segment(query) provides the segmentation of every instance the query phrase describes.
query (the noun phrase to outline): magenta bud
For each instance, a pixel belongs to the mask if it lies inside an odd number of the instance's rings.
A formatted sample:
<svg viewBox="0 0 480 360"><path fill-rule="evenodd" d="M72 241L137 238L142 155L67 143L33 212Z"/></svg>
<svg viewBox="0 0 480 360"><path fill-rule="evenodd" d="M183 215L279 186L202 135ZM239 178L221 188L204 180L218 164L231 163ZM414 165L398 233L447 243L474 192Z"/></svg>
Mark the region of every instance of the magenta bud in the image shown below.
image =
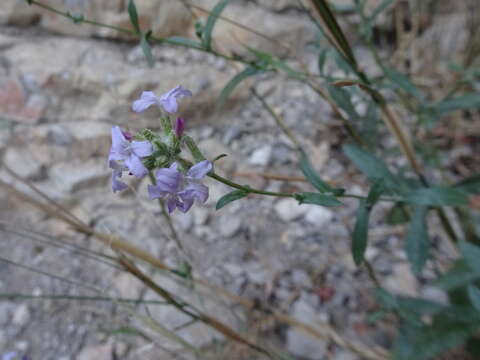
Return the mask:
<svg viewBox="0 0 480 360"><path fill-rule="evenodd" d="M179 117L176 120L174 128L176 136L179 138L182 136L185 128L185 121L183 118Z"/></svg>
<svg viewBox="0 0 480 360"><path fill-rule="evenodd" d="M121 131L123 135L127 141L131 141L133 140L133 136L130 132L122 130L123 131Z"/></svg>

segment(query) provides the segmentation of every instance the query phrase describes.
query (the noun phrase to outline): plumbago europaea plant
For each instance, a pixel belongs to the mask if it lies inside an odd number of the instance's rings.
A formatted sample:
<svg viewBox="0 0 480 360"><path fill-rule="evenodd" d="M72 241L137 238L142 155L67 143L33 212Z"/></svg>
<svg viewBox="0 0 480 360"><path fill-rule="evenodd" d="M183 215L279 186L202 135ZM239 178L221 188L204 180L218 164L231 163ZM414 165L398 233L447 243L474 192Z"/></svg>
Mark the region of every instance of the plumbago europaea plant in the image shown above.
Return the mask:
<svg viewBox="0 0 480 360"><path fill-rule="evenodd" d="M296 69L278 57L255 49L247 48L254 59L222 53L213 47L212 30L229 0L220 0L204 23L197 23L197 40L175 37L161 39L140 28L134 1L129 1L128 9L133 29L118 28L50 7L38 1L27 0L28 4L40 6L70 19L78 24L84 23L111 28L137 37L149 64L154 64L149 43L158 42L195 49L246 66L226 86L220 97L220 104L242 80L268 72L280 72L312 89L321 97L329 102L335 114L340 118L351 141L343 146L344 155L369 178L370 190L366 197L350 195L343 189L332 187L315 172L301 143L262 97L252 91L298 149L300 170L316 191L296 193L269 192L236 183L217 174L214 169L215 159L206 159L192 138L185 134L185 119L170 117L177 112L180 97L194 95L188 90L179 86L160 96L146 90L133 105L133 111L141 112L153 104L162 110L160 134L144 129L134 136L115 126L112 130L112 147L108 163L112 171L112 191L121 191L128 186L123 182L126 171L137 177L150 176L151 182L148 191L151 199L163 199L170 214L176 209L186 213L195 202L206 202L209 190L201 181L206 175L235 189L217 202L217 210L250 194L295 198L301 203L309 203L321 206L340 206L342 197L358 198L358 208L352 236L352 256L358 266L365 266L377 288L376 295L384 313L394 313L399 328L397 340L392 351L392 357L399 360L430 359L464 343L469 351L478 356L478 340L476 335L480 329L480 232L468 206L470 196L480 194L480 174L449 183L442 183L428 177L419 156L420 143L415 139L411 140L385 93L393 90L399 104L419 120L416 125L427 129L441 117L454 111L480 107L478 72L478 59L471 50L464 69L457 70L461 79L444 98L429 102L427 94L418 87L413 79L397 71L379 56L372 41L372 30L378 15L395 1L383 0L370 14L366 14L365 0L354 0L352 9L362 18L359 34L383 72L379 78L373 78L363 71L342 29L336 19L336 13L326 0L311 0L309 9L299 0L299 8L318 26L319 36L327 39L332 47L319 46L318 74ZM420 277L427 261L438 262L431 250L427 219L436 215L449 239L461 255L448 270L439 271L435 284L448 293L448 303L439 303L416 297L397 296L384 290L375 275L375 268L364 259L368 243L369 216L374 206L382 200L394 203L388 219L392 222L406 224L405 250L414 275ZM379 147L365 124L375 123L379 116L397 142L396 149L406 157L409 168L393 170L375 149ZM357 113L352 100L354 95L365 100L369 106L368 116L363 117ZM330 57L345 74L345 78L339 78L325 71L325 61ZM477 90L457 93L466 84ZM188 161L183 155L187 149L195 162ZM452 225L452 215L461 227L460 232ZM447 217L444 207L452 207L454 214Z"/></svg>

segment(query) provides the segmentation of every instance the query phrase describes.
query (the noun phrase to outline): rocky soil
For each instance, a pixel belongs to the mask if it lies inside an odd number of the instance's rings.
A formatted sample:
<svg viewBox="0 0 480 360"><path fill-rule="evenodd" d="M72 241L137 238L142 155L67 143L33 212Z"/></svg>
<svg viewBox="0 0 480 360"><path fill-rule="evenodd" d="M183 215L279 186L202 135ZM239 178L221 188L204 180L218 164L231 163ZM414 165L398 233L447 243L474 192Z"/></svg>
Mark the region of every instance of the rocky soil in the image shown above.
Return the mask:
<svg viewBox="0 0 480 360"><path fill-rule="evenodd" d="M119 195L111 192L107 162L112 124L131 130L159 127L155 108L142 115L131 113L130 104L146 89L163 92L180 83L193 91L194 96L182 102L181 115L187 119L187 130L210 158L223 153L230 155L217 163L217 171L254 187L277 191L309 190L307 183L267 180L260 173L300 176L294 147L244 85L237 89L221 112L216 110L215 101L224 85L241 68L204 53L161 45L152 46L156 64L148 69L140 47L114 32L68 22L18 1L2 1L0 14L0 150L3 163L34 184L97 229L122 236L172 266L177 266L183 256L169 236L168 228L156 205L145 197L148 179L131 183L133 189ZM370 345L391 346L393 332L387 325L369 320L376 309L370 291L374 286L363 271L354 266L350 253L350 237L357 201L345 200L345 205L334 210L307 205L299 206L292 200L251 196L215 212L215 202L230 189L210 180L210 198L206 206L196 206L187 214L174 213L173 221L196 273L231 292L276 307L314 327L333 326L343 337ZM193 355L178 348L178 343L152 334L130 310L153 317L169 330L186 323L185 316L163 304L140 305L85 299L43 299L47 295L96 296L151 300L159 299L131 276L71 246L56 247L52 240L63 239L69 244L106 253L110 251L8 193L0 189L0 294L22 294L39 298L0 297L0 353L15 350L41 360L188 359ZM258 89L304 142L316 168L326 180L347 188L350 193L365 194L365 179L350 167L338 148L347 139L327 104L299 83L279 76L266 75L258 83ZM356 360L361 358L328 340L322 341L287 326L253 318L249 311L185 287L164 274L150 273L167 288L190 299L238 329L248 328L290 352L296 359ZM225 15L257 27L258 31L292 46L310 69L316 69L316 51L306 45L314 36L313 27L294 7L295 1L243 1L228 8ZM434 271L427 269L425 283L419 283L411 274L402 249L403 228L384 225L382 218L389 205L375 208L367 257L381 276L381 283L396 293L419 294L440 300L446 295L425 284ZM142 23L160 35L191 35L194 26L179 1L137 1ZM197 347L204 347L212 359L253 359L235 346L225 346L222 338L198 323L179 330L180 336ZM123 1L72 1L67 5L92 17L121 26L129 24ZM265 50L280 49L270 41L222 22L216 31L217 46L227 51L233 44L248 43ZM0 179L20 186L4 169L0 169ZM142 337L125 330L126 326L144 331ZM211 8L215 1L196 1L202 7ZM52 5L64 6L63 1L48 1ZM31 272L31 268L50 273Z"/></svg>

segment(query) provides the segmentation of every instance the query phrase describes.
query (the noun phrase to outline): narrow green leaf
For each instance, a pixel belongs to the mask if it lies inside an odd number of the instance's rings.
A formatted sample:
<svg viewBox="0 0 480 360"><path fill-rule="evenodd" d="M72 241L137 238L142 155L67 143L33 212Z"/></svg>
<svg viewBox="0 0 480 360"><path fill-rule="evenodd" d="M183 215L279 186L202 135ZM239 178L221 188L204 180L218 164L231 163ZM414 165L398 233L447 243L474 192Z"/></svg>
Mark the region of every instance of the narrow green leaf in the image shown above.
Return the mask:
<svg viewBox="0 0 480 360"><path fill-rule="evenodd" d="M197 49L202 49L202 45L198 42L194 40L178 36L173 36L163 40L163 42L173 45L178 46Z"/></svg>
<svg viewBox="0 0 480 360"><path fill-rule="evenodd" d="M295 199L301 204L313 204L328 207L332 207L342 205L340 201L331 195L322 194L309 192L298 193L294 194Z"/></svg>
<svg viewBox="0 0 480 360"><path fill-rule="evenodd" d="M284 72L291 77L296 79L300 79L304 78L303 74L298 72L293 69L282 60L275 56L247 46L247 49L252 53L260 60L270 65L274 68L280 70Z"/></svg>
<svg viewBox="0 0 480 360"><path fill-rule="evenodd" d="M208 18L202 33L203 38L202 39L202 44L204 48L208 50L211 49L211 37L213 29L217 20L221 13L229 2L229 0L220 0L215 6L212 10Z"/></svg>
<svg viewBox="0 0 480 360"><path fill-rule="evenodd" d="M206 158L198 147L195 142L190 136L186 135L185 134L182 138L185 143L187 146L195 161L198 162L205 160Z"/></svg>
<svg viewBox="0 0 480 360"><path fill-rule="evenodd" d="M463 95L453 98L441 101L433 106L434 110L442 114L446 114L457 110L474 109L480 108L480 93L471 93L469 94Z"/></svg>
<svg viewBox="0 0 480 360"><path fill-rule="evenodd" d="M311 165L308 158L306 154L302 153L300 161L300 168L306 178L318 191L322 193L327 192L332 192L332 187L321 179Z"/></svg>
<svg viewBox="0 0 480 360"><path fill-rule="evenodd" d="M472 194L480 195L480 173L472 176L454 185L456 189L457 188Z"/></svg>
<svg viewBox="0 0 480 360"><path fill-rule="evenodd" d="M138 20L138 15L137 10L135 5L134 0L129 0L128 7L128 11L130 19L135 31L139 36L141 32Z"/></svg>
<svg viewBox="0 0 480 360"><path fill-rule="evenodd" d="M385 67L384 70L385 74L390 81L403 90L423 103L427 101L426 100L422 92L412 83L408 77L392 68Z"/></svg>
<svg viewBox="0 0 480 360"><path fill-rule="evenodd" d="M475 273L466 263L463 259L455 264L448 272L435 281L435 285L445 290L449 291L460 288L464 287L470 283L480 278L480 273Z"/></svg>
<svg viewBox="0 0 480 360"><path fill-rule="evenodd" d="M146 37L144 36L142 36L140 41L140 45L141 47L148 64L148 66L152 68L154 65L154 59L150 45L146 39Z"/></svg>
<svg viewBox="0 0 480 360"><path fill-rule="evenodd" d="M433 206L457 206L466 205L468 202L468 198L467 194L463 191L452 187L436 186L437 187L424 188L420 188L413 191L406 195L405 200L407 202L418 205Z"/></svg>
<svg viewBox="0 0 480 360"><path fill-rule="evenodd" d="M352 237L352 254L354 261L357 266L361 265L364 259L364 255L367 247L368 235L368 226L369 216L370 212L367 206L366 201L361 201L358 208L356 217L356 221L353 232Z"/></svg>
<svg viewBox="0 0 480 360"><path fill-rule="evenodd" d="M350 97L350 93L345 89L330 85L327 85L327 90L328 88L329 93L333 100L339 107L345 111L351 120L356 120L360 118L360 117L352 103Z"/></svg>
<svg viewBox="0 0 480 360"><path fill-rule="evenodd" d="M222 107L225 103L227 99L235 88L244 80L249 77L258 74L263 71L251 66L249 66L233 77L226 85L223 89L217 101L218 107Z"/></svg>
<svg viewBox="0 0 480 360"><path fill-rule="evenodd" d="M480 311L480 289L476 286L472 284L468 286L468 294L470 301L474 308L478 311Z"/></svg>
<svg viewBox="0 0 480 360"><path fill-rule="evenodd" d="M428 236L427 225L426 220L427 208L423 206L416 206L413 211L412 220L406 236L405 243L407 257L411 265L413 272L418 275L421 271L427 260L430 246Z"/></svg>
<svg viewBox="0 0 480 360"><path fill-rule="evenodd" d="M477 246L465 241L460 241L458 246L468 267L475 273L480 275L480 247Z"/></svg>
<svg viewBox="0 0 480 360"><path fill-rule="evenodd" d="M389 191L394 193L401 194L408 190L407 184L394 176L383 161L370 153L353 144L348 144L343 146L343 150L347 157L353 162L356 167L371 179L375 180L382 179L385 187Z"/></svg>
<svg viewBox="0 0 480 360"><path fill-rule="evenodd" d="M222 208L228 204L232 202L240 199L248 195L248 193L242 190L235 190L221 197L218 201L216 205L216 210L218 210Z"/></svg>
<svg viewBox="0 0 480 360"><path fill-rule="evenodd" d="M322 48L319 53L318 58L318 68L319 74L323 75L325 70L324 69L328 54L330 49L328 48Z"/></svg>
<svg viewBox="0 0 480 360"><path fill-rule="evenodd" d="M343 54L346 60L352 65L356 65L356 61L352 49L349 44L333 13L332 12L326 0L311 0L318 13L324 22L330 33L336 41L339 47L339 51ZM337 44L331 44L335 47Z"/></svg>

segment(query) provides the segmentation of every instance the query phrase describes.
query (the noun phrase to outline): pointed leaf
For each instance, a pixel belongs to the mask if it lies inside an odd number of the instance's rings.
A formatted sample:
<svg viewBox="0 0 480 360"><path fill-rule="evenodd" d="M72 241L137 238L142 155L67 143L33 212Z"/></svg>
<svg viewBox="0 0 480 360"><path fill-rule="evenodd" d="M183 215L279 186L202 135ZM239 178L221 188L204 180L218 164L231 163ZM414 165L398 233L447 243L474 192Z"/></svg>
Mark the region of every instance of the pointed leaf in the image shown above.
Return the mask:
<svg viewBox="0 0 480 360"><path fill-rule="evenodd" d="M202 36L203 36L202 40L202 44L206 50L211 49L211 37L213 29L217 20L221 13L229 2L229 0L220 0L211 11L203 30Z"/></svg>
<svg viewBox="0 0 480 360"><path fill-rule="evenodd" d="M410 203L418 205L433 206L455 206L466 205L468 202L468 197L466 193L462 190L451 187L439 186L434 187L426 188L419 188L413 191L406 195L405 200Z"/></svg>
<svg viewBox="0 0 480 360"><path fill-rule="evenodd" d="M455 185L455 187L472 194L480 195L480 173L472 176L468 178L463 180Z"/></svg>
<svg viewBox="0 0 480 360"><path fill-rule="evenodd" d="M394 176L383 161L374 155L353 144L348 144L343 146L343 150L346 155L354 164L358 169L364 173L371 179L375 180L382 179L384 183L385 189L391 192L401 194L407 190L408 186L402 181Z"/></svg>
<svg viewBox="0 0 480 360"><path fill-rule="evenodd" d="M330 95L336 104L347 113L350 119L354 120L360 117L352 103L351 104L350 94L347 90L335 86L327 85L328 90Z"/></svg>
<svg viewBox="0 0 480 360"><path fill-rule="evenodd" d="M242 81L251 76L261 73L264 70L261 70L251 66L249 66L233 77L226 85L223 89L217 101L218 107L222 107L232 92Z"/></svg>
<svg viewBox="0 0 480 360"><path fill-rule="evenodd" d="M306 178L309 182L311 184L320 192L332 192L332 187L321 179L311 165L307 156L303 152L300 161L300 168Z"/></svg>
<svg viewBox="0 0 480 360"><path fill-rule="evenodd" d="M407 257L411 265L413 273L419 275L428 257L430 244L429 243L426 220L427 208L423 206L416 206L414 209L410 226L406 236L405 242Z"/></svg>
<svg viewBox="0 0 480 360"><path fill-rule="evenodd" d="M411 81L408 77L392 68L386 67L384 70L385 74L391 82L409 94L417 99L422 103L426 101L425 97L422 93Z"/></svg>
<svg viewBox="0 0 480 360"><path fill-rule="evenodd" d="M477 311L480 311L480 289L476 286L472 284L468 286L468 292L469 298L471 303Z"/></svg>
<svg viewBox="0 0 480 360"><path fill-rule="evenodd" d="M194 40L191 39L178 36L173 36L163 40L163 42L173 45L197 49L202 49L202 45L198 42Z"/></svg>
<svg viewBox="0 0 480 360"><path fill-rule="evenodd" d="M240 199L248 195L248 193L242 190L235 190L221 197L218 201L216 205L216 210L218 210L222 208L228 204L232 202Z"/></svg>
<svg viewBox="0 0 480 360"><path fill-rule="evenodd" d="M303 192L301 193L295 193L294 196L297 201L301 204L313 204L328 207L332 207L342 205L340 201L331 195L322 194L309 192Z"/></svg>
<svg viewBox="0 0 480 360"><path fill-rule="evenodd" d="M364 259L364 255L367 247L368 235L368 224L370 211L368 209L365 201L361 201L358 208L356 217L356 221L352 236L352 254L354 261L357 266L361 265Z"/></svg>
<svg viewBox="0 0 480 360"><path fill-rule="evenodd" d="M459 248L464 258L466 263L473 272L480 274L480 247L477 246L465 241L461 241L459 244Z"/></svg>
<svg viewBox="0 0 480 360"><path fill-rule="evenodd" d="M141 33L140 27L138 21L138 17L137 10L135 5L134 0L129 0L128 7L128 11L131 23L136 33L139 34Z"/></svg>
<svg viewBox="0 0 480 360"><path fill-rule="evenodd" d="M469 94L463 95L453 98L444 100L438 103L433 106L434 110L440 113L445 114L455 111L459 110L470 109L475 109L480 108L480 93L471 93Z"/></svg>
<svg viewBox="0 0 480 360"><path fill-rule="evenodd" d="M154 65L154 59L152 53L151 48L145 36L142 36L140 41L140 45L149 66L149 67L153 67Z"/></svg>

